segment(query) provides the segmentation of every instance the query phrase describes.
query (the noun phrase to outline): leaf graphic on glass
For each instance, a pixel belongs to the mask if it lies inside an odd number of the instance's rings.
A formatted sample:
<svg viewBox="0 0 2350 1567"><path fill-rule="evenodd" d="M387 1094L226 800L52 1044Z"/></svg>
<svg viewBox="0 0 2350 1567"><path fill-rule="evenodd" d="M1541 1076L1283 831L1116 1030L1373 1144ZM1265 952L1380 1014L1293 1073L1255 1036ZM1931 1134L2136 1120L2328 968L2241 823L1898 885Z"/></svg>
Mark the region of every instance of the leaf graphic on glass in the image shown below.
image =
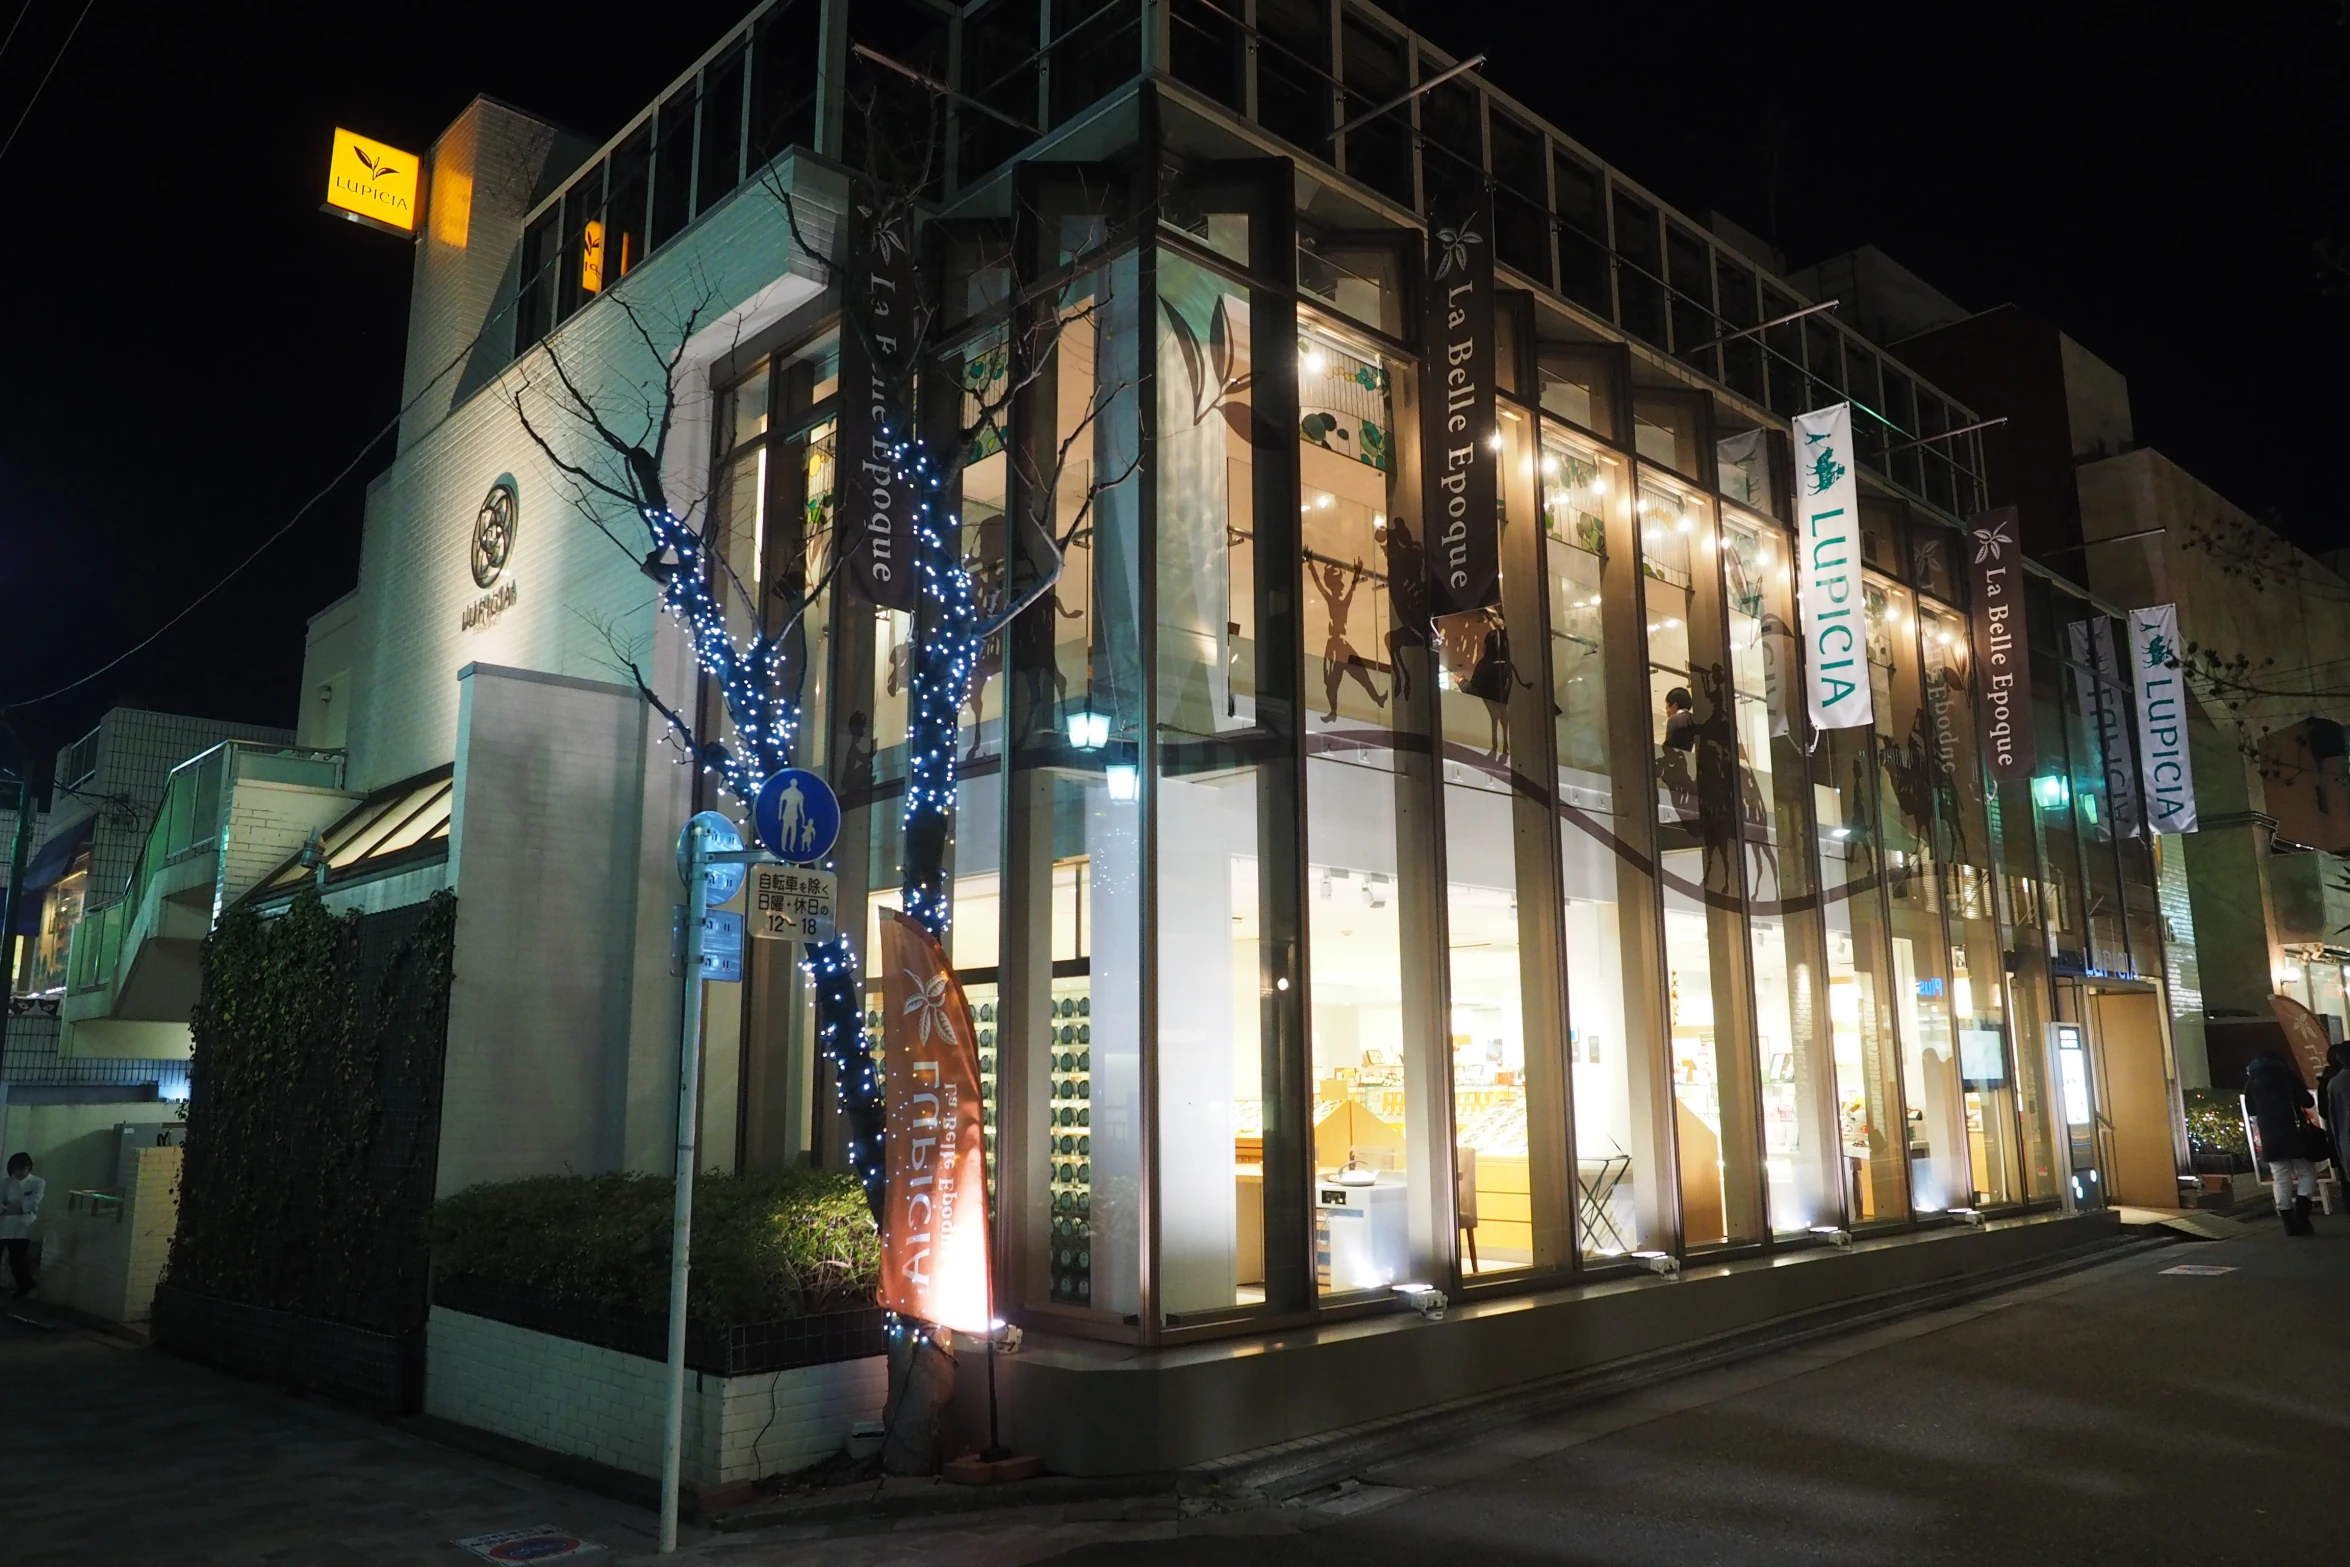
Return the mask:
<svg viewBox="0 0 2350 1567"><path fill-rule="evenodd" d="M2006 548L2014 542L2008 532L2008 521L2003 520L1987 528L1977 528L1972 531L1978 545L1973 559L1976 564L2001 559Z"/></svg>
<svg viewBox="0 0 2350 1567"><path fill-rule="evenodd" d="M1191 423L1195 427L1207 420L1229 398L1248 387L1252 376L1234 373L1235 354L1224 298L1218 297L1211 313L1206 344L1172 301L1162 297L1161 308L1184 364L1190 392Z"/></svg>
<svg viewBox="0 0 2350 1567"><path fill-rule="evenodd" d="M926 1046L930 1043L934 1027L942 1042L954 1042L955 1035L947 1006L948 975L943 972L934 975L926 982L911 969L901 970L912 984L912 991L902 1009L904 1016L918 1017L919 1041Z"/></svg>
<svg viewBox="0 0 2350 1567"><path fill-rule="evenodd" d="M1483 239L1472 227L1465 223L1457 227L1443 227L1438 229L1436 237L1441 256L1434 274L1438 278L1444 278L1456 272L1465 272L1469 265L1469 247L1484 244Z"/></svg>

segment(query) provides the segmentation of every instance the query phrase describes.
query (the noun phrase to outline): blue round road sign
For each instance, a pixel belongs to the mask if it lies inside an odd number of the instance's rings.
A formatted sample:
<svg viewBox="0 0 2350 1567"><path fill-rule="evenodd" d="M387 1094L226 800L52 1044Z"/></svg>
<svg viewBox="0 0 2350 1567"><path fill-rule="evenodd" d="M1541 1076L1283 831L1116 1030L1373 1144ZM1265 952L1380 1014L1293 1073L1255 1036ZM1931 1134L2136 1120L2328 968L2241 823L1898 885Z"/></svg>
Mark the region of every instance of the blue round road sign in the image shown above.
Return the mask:
<svg viewBox="0 0 2350 1567"><path fill-rule="evenodd" d="M677 847L677 864L681 881L690 881L691 836L697 824L708 834L704 852L737 852L743 847L740 831L729 818L717 811L704 811L691 818L680 834ZM705 866L706 903L713 907L724 904L740 890L747 876L747 867L738 863Z"/></svg>
<svg viewBox="0 0 2350 1567"><path fill-rule="evenodd" d="M770 776L762 786L754 807L754 829L761 844L780 859L802 864L820 861L830 853L841 829L841 810L836 796L822 776L803 768L785 768Z"/></svg>

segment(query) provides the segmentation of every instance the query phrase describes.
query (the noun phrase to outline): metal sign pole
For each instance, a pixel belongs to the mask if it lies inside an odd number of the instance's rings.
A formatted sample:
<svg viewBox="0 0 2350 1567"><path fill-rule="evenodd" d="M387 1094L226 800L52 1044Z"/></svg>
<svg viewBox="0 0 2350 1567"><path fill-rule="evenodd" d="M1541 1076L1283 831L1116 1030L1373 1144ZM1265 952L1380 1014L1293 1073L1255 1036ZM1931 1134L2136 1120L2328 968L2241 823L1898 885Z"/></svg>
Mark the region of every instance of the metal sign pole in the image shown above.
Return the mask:
<svg viewBox="0 0 2350 1567"><path fill-rule="evenodd" d="M707 846L705 829L697 822L689 826L690 852L683 958L684 995L678 1087L678 1111L664 1423L658 1549L663 1555L676 1551L683 1440L683 1415L690 1234L697 1139L703 991L702 929L707 908Z"/></svg>

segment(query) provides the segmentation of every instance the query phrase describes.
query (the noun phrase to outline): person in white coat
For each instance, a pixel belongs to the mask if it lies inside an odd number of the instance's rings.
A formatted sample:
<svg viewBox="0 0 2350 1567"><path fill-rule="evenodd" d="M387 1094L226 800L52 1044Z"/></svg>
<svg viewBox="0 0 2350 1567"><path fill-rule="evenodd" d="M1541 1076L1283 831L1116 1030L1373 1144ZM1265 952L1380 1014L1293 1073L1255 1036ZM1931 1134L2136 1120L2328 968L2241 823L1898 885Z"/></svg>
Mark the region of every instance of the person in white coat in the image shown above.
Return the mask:
<svg viewBox="0 0 2350 1567"><path fill-rule="evenodd" d="M29 1155L19 1151L8 1158L5 1181L0 1181L0 1251L5 1251L17 1298L21 1299L34 1292L35 1282L31 1262L31 1241L46 1183L33 1172L33 1162Z"/></svg>

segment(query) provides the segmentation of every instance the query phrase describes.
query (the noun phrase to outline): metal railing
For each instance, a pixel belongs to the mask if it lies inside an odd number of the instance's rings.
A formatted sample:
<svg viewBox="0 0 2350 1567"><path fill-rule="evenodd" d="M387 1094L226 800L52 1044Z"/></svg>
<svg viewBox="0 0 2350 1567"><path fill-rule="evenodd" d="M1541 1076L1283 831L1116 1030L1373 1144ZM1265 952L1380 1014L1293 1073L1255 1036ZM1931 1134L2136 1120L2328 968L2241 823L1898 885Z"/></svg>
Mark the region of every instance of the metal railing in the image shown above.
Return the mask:
<svg viewBox="0 0 2350 1567"><path fill-rule="evenodd" d="M228 829L227 813L237 781L288 783L328 789L342 788L344 752L275 747L230 739L174 768L121 897L102 909L87 913L70 934L66 984L69 994L102 989L112 983L151 884L166 867L198 855L218 853Z"/></svg>

